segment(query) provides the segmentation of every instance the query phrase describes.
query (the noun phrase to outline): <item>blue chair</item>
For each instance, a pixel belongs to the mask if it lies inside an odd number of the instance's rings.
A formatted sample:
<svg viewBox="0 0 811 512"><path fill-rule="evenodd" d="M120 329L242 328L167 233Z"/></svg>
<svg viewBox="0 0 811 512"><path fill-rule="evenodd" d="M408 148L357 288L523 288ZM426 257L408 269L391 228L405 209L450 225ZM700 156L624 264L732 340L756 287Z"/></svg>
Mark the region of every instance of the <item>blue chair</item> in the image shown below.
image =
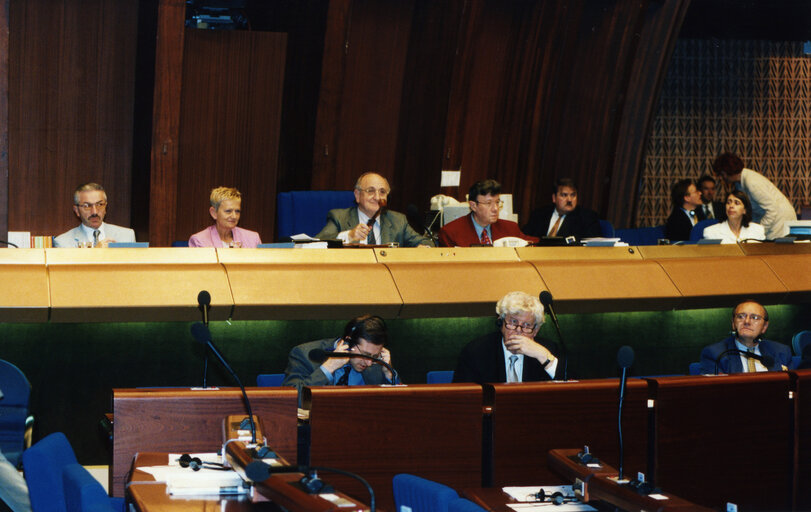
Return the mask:
<svg viewBox="0 0 811 512"><path fill-rule="evenodd" d="M611 222L607 220L600 220L601 236L605 238L615 238L615 229Z"/></svg>
<svg viewBox="0 0 811 512"><path fill-rule="evenodd" d="M108 496L103 487L80 463L69 464L62 469L62 476L65 499L66 512L124 512L124 498L112 498Z"/></svg>
<svg viewBox="0 0 811 512"><path fill-rule="evenodd" d="M458 498L449 502L448 507L448 512L487 512L487 509L481 507L475 503L469 500L462 498Z"/></svg>
<svg viewBox="0 0 811 512"><path fill-rule="evenodd" d="M393 489L395 505L395 510L399 511L409 509L413 512L447 512L449 502L459 497L456 491L448 486L413 475L404 473L393 476Z"/></svg>
<svg viewBox="0 0 811 512"><path fill-rule="evenodd" d="M23 465L26 482L28 486L31 504L33 512L66 512L65 497L63 484L62 471L65 466L78 463L68 439L60 432L48 435L23 453Z"/></svg>
<svg viewBox="0 0 811 512"><path fill-rule="evenodd" d="M438 384L451 383L453 378L454 371L428 371L426 378L426 382L429 384Z"/></svg>
<svg viewBox="0 0 811 512"><path fill-rule="evenodd" d="M284 373L277 373L275 374L258 374L256 382L258 387L277 387L281 386L283 380L285 375Z"/></svg>
<svg viewBox="0 0 811 512"><path fill-rule="evenodd" d="M3 398L0 398L0 450L14 467L19 467L22 453L25 446L26 433L33 420L28 414L31 387L30 383L22 371L12 363L0 359L0 390L3 394Z"/></svg>
<svg viewBox="0 0 811 512"><path fill-rule="evenodd" d="M803 351L811 342L811 330L804 330L795 334L792 339L792 347L795 355L802 357Z"/></svg>
<svg viewBox="0 0 811 512"><path fill-rule="evenodd" d="M171 247L189 247L189 243L188 240L177 240L172 242Z"/></svg>
<svg viewBox="0 0 811 512"><path fill-rule="evenodd" d="M699 362L693 362L689 364L689 369L688 374L692 376L695 375L700 375L701 373L701 363Z"/></svg>
<svg viewBox="0 0 811 512"><path fill-rule="evenodd" d="M692 228L690 234L689 241L697 242L703 238L703 233L705 228L712 225L719 223L718 219L706 219L697 222Z"/></svg>
<svg viewBox="0 0 811 512"><path fill-rule="evenodd" d="M797 367L802 361L802 357L800 356L792 356L791 363L791 368L797 368Z"/></svg>
<svg viewBox="0 0 811 512"><path fill-rule="evenodd" d="M277 198L277 238L282 239L296 234L303 233L313 236L319 232L325 226L328 211L337 208L347 208L355 205L354 191L293 191L278 193Z"/></svg>
<svg viewBox="0 0 811 512"><path fill-rule="evenodd" d="M659 239L665 238L664 226L655 226L657 227L652 227L625 229L615 229L615 237L619 237L623 241L632 246L657 245Z"/></svg>

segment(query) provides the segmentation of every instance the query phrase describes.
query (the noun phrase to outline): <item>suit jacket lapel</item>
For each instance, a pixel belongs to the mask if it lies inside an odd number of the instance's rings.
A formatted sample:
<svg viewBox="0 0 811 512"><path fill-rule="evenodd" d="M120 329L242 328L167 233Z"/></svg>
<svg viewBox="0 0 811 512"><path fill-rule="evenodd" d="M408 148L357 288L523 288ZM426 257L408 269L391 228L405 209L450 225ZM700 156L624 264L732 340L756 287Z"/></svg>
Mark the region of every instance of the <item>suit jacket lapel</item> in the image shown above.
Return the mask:
<svg viewBox="0 0 811 512"><path fill-rule="evenodd" d="M379 244L387 243L397 241L393 235L393 224L389 215L387 215L387 212L383 212L379 217L380 225L380 240L377 240Z"/></svg>
<svg viewBox="0 0 811 512"><path fill-rule="evenodd" d="M350 230L359 224L358 208L354 207L349 210L348 220L349 224L346 229Z"/></svg>

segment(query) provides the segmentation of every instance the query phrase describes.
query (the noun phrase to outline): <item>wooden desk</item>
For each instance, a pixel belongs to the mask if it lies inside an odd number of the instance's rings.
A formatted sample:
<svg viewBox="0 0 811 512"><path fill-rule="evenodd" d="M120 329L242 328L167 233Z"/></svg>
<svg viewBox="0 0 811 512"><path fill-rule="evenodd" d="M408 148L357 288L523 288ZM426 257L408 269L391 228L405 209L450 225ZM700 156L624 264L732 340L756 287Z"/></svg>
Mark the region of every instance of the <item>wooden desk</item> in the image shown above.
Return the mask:
<svg viewBox="0 0 811 512"><path fill-rule="evenodd" d="M599 380L485 385L485 403L492 404L493 432L492 442L493 472L492 481L494 486L551 484L564 483L546 464L547 452L562 446L574 447L588 445L592 451L612 465L618 462L617 410L619 386L619 379ZM648 412L647 405L648 391L646 382L632 379L627 384L623 415L623 426L625 449L625 467L634 471L647 471L647 440Z"/></svg>
<svg viewBox="0 0 811 512"><path fill-rule="evenodd" d="M743 510L791 510L793 453L793 404L789 396L791 375L781 372L693 377L671 377L650 379L652 397L655 401L654 414L654 441L656 448L655 484L695 503L719 509L727 502L735 503Z"/></svg>
<svg viewBox="0 0 811 512"><path fill-rule="evenodd" d="M127 473L137 452L216 452L222 447L222 422L227 415L245 413L241 392L238 388L195 390L187 388L172 389L113 389L113 458L110 470L110 489L113 496L123 496ZM247 388L254 414L262 419L268 442L281 456L295 464L297 448L297 394L294 388Z"/></svg>
<svg viewBox="0 0 811 512"><path fill-rule="evenodd" d="M482 401L482 386L470 384L449 384L445 385L415 385L392 387L351 386L304 388L304 407L310 410L310 465L332 467L357 473L368 481L376 493L379 507L393 511L392 478L399 473L410 473L457 488L481 485ZM329 481L352 496L365 497L367 491L355 481L338 475L326 474Z"/></svg>

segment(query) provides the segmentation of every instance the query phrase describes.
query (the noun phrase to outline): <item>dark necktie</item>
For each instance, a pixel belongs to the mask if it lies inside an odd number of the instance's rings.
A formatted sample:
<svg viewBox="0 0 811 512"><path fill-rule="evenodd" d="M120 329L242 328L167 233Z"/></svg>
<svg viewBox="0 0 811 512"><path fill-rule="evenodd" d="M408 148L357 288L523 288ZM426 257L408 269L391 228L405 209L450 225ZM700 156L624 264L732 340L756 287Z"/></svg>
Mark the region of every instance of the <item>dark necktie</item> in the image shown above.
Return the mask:
<svg viewBox="0 0 811 512"><path fill-rule="evenodd" d="M708 205L704 205L705 217L707 219L713 219L714 215L710 204L706 204Z"/></svg>
<svg viewBox="0 0 811 512"><path fill-rule="evenodd" d="M482 230L482 231L480 239L481 244L485 246L492 246L492 242L487 232L486 228Z"/></svg>
<svg viewBox="0 0 811 512"><path fill-rule="evenodd" d="M374 233L374 229L372 228L369 233L367 237L367 245L376 245L376 238Z"/></svg>
<svg viewBox="0 0 811 512"><path fill-rule="evenodd" d="M343 375L339 378L336 384L340 386L341 385L345 386L348 385L348 380L351 369L351 367L349 366L345 366L347 367L343 367L344 371Z"/></svg>
<svg viewBox="0 0 811 512"><path fill-rule="evenodd" d="M98 229L93 231L93 243L94 247L98 245L100 233L100 232Z"/></svg>

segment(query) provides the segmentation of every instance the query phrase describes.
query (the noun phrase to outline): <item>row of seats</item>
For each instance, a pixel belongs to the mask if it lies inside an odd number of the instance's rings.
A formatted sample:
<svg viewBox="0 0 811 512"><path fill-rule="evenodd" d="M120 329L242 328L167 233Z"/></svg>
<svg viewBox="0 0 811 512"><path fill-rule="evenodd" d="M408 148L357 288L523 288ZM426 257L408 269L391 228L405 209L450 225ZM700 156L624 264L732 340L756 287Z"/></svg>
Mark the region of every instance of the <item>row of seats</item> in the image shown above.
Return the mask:
<svg viewBox="0 0 811 512"><path fill-rule="evenodd" d="M396 511L427 512L484 512L487 510L472 502L459 496L457 491L445 485L410 474L397 474L393 479L393 491Z"/></svg>

